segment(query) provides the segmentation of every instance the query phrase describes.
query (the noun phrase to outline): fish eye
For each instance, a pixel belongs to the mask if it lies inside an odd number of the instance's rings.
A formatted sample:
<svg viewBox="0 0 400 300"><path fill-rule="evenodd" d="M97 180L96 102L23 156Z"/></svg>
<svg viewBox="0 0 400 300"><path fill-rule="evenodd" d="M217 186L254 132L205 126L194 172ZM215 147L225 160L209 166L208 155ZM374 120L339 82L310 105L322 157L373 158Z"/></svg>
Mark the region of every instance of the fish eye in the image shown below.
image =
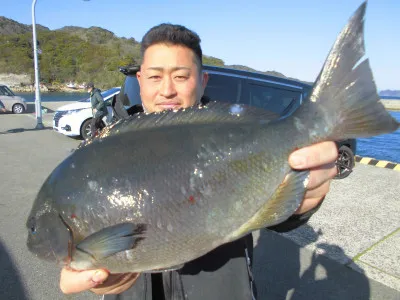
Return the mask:
<svg viewBox="0 0 400 300"><path fill-rule="evenodd" d="M36 223L34 218L31 218L28 224L28 228L29 228L31 234L36 234L37 232L37 228Z"/></svg>

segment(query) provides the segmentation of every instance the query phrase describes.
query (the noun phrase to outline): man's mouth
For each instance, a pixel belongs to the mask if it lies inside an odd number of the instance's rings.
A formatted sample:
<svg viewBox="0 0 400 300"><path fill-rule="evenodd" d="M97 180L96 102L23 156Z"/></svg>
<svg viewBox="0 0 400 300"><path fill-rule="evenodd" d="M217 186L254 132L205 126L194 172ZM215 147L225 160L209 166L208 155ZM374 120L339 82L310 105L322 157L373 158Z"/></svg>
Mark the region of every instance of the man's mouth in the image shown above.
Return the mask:
<svg viewBox="0 0 400 300"><path fill-rule="evenodd" d="M164 103L160 103L156 105L158 107L162 109L176 109L180 108L181 104L177 102L162 102Z"/></svg>

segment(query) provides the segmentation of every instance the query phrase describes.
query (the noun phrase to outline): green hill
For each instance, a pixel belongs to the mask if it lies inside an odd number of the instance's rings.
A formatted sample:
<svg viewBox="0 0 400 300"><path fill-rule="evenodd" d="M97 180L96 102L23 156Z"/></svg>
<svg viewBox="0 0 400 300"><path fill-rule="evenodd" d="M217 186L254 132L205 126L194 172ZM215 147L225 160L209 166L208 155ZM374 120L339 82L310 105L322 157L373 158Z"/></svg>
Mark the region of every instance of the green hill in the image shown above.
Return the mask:
<svg viewBox="0 0 400 300"><path fill-rule="evenodd" d="M119 38L111 31L98 27L85 28L73 26L67 26L53 31L41 25L37 25L38 37L38 45L41 52L39 56L40 74L41 82L52 85L71 81L78 82L94 81L100 87L107 87L120 85L124 76L118 71L118 67L139 63L140 57L140 43L133 38ZM30 74L33 83L34 79L32 41L32 27L0 16L0 73ZM281 77L286 77L282 74L274 71L261 72L242 65L225 65L224 61L215 57L204 55L203 60L204 64L227 67L258 72Z"/></svg>
<svg viewBox="0 0 400 300"><path fill-rule="evenodd" d="M17 22L11 19L10 19L0 16L0 35L19 34L30 32L32 32L32 26L30 25L25 25ZM42 31L50 31L50 29L41 25L37 24L36 23L36 28L37 32Z"/></svg>

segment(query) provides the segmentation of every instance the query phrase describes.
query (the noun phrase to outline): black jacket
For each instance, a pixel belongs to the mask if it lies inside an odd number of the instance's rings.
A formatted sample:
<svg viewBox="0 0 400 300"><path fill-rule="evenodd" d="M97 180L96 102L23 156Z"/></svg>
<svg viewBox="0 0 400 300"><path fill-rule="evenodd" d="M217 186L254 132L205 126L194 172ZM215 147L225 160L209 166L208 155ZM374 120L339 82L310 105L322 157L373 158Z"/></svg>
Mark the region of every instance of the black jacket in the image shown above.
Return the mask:
<svg viewBox="0 0 400 300"><path fill-rule="evenodd" d="M103 98L100 92L101 92L99 89L95 88L94 87L90 94L91 105L92 109L96 109L97 111L93 117L97 117L104 116L108 114L108 111Z"/></svg>
<svg viewBox="0 0 400 300"><path fill-rule="evenodd" d="M240 239L223 245L222 245L203 256L185 264L184 267L178 270L152 274L146 273L142 273L132 287L123 293L116 295L105 295L103 300L179 300L183 299L192 300L250 300L257 299L256 287L254 283L252 274L253 248L253 242L252 233ZM314 213L318 210L322 203L314 209L302 215L294 215L284 222L280 224L266 228L277 232L286 232L294 229L306 223ZM128 111L129 115L144 111L141 106L133 106ZM209 101L206 99L201 99L203 104Z"/></svg>

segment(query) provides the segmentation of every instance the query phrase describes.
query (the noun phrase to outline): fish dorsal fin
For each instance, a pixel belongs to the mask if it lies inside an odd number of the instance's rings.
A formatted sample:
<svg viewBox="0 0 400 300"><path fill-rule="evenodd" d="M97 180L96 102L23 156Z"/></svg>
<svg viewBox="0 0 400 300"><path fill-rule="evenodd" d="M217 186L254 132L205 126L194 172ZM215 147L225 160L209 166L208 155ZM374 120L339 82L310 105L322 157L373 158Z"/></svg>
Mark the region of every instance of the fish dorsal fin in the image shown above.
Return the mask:
<svg viewBox="0 0 400 300"><path fill-rule="evenodd" d="M278 224L288 219L296 210L298 208L304 197L308 181L309 171L299 171L291 170L283 182L279 186L271 198L265 202L265 203L250 220L243 225L230 236L233 238L237 238L246 234L252 231Z"/></svg>
<svg viewBox="0 0 400 300"><path fill-rule="evenodd" d="M205 124L213 122L219 123L240 122L252 122L256 121L266 123L279 118L279 114L259 108L254 107L242 104L236 104L214 101L202 106L193 106L189 108L181 109L174 111L170 110L154 113L139 113L121 120L110 126L103 129L102 133L99 138L120 133L164 126L168 126L190 124Z"/></svg>

